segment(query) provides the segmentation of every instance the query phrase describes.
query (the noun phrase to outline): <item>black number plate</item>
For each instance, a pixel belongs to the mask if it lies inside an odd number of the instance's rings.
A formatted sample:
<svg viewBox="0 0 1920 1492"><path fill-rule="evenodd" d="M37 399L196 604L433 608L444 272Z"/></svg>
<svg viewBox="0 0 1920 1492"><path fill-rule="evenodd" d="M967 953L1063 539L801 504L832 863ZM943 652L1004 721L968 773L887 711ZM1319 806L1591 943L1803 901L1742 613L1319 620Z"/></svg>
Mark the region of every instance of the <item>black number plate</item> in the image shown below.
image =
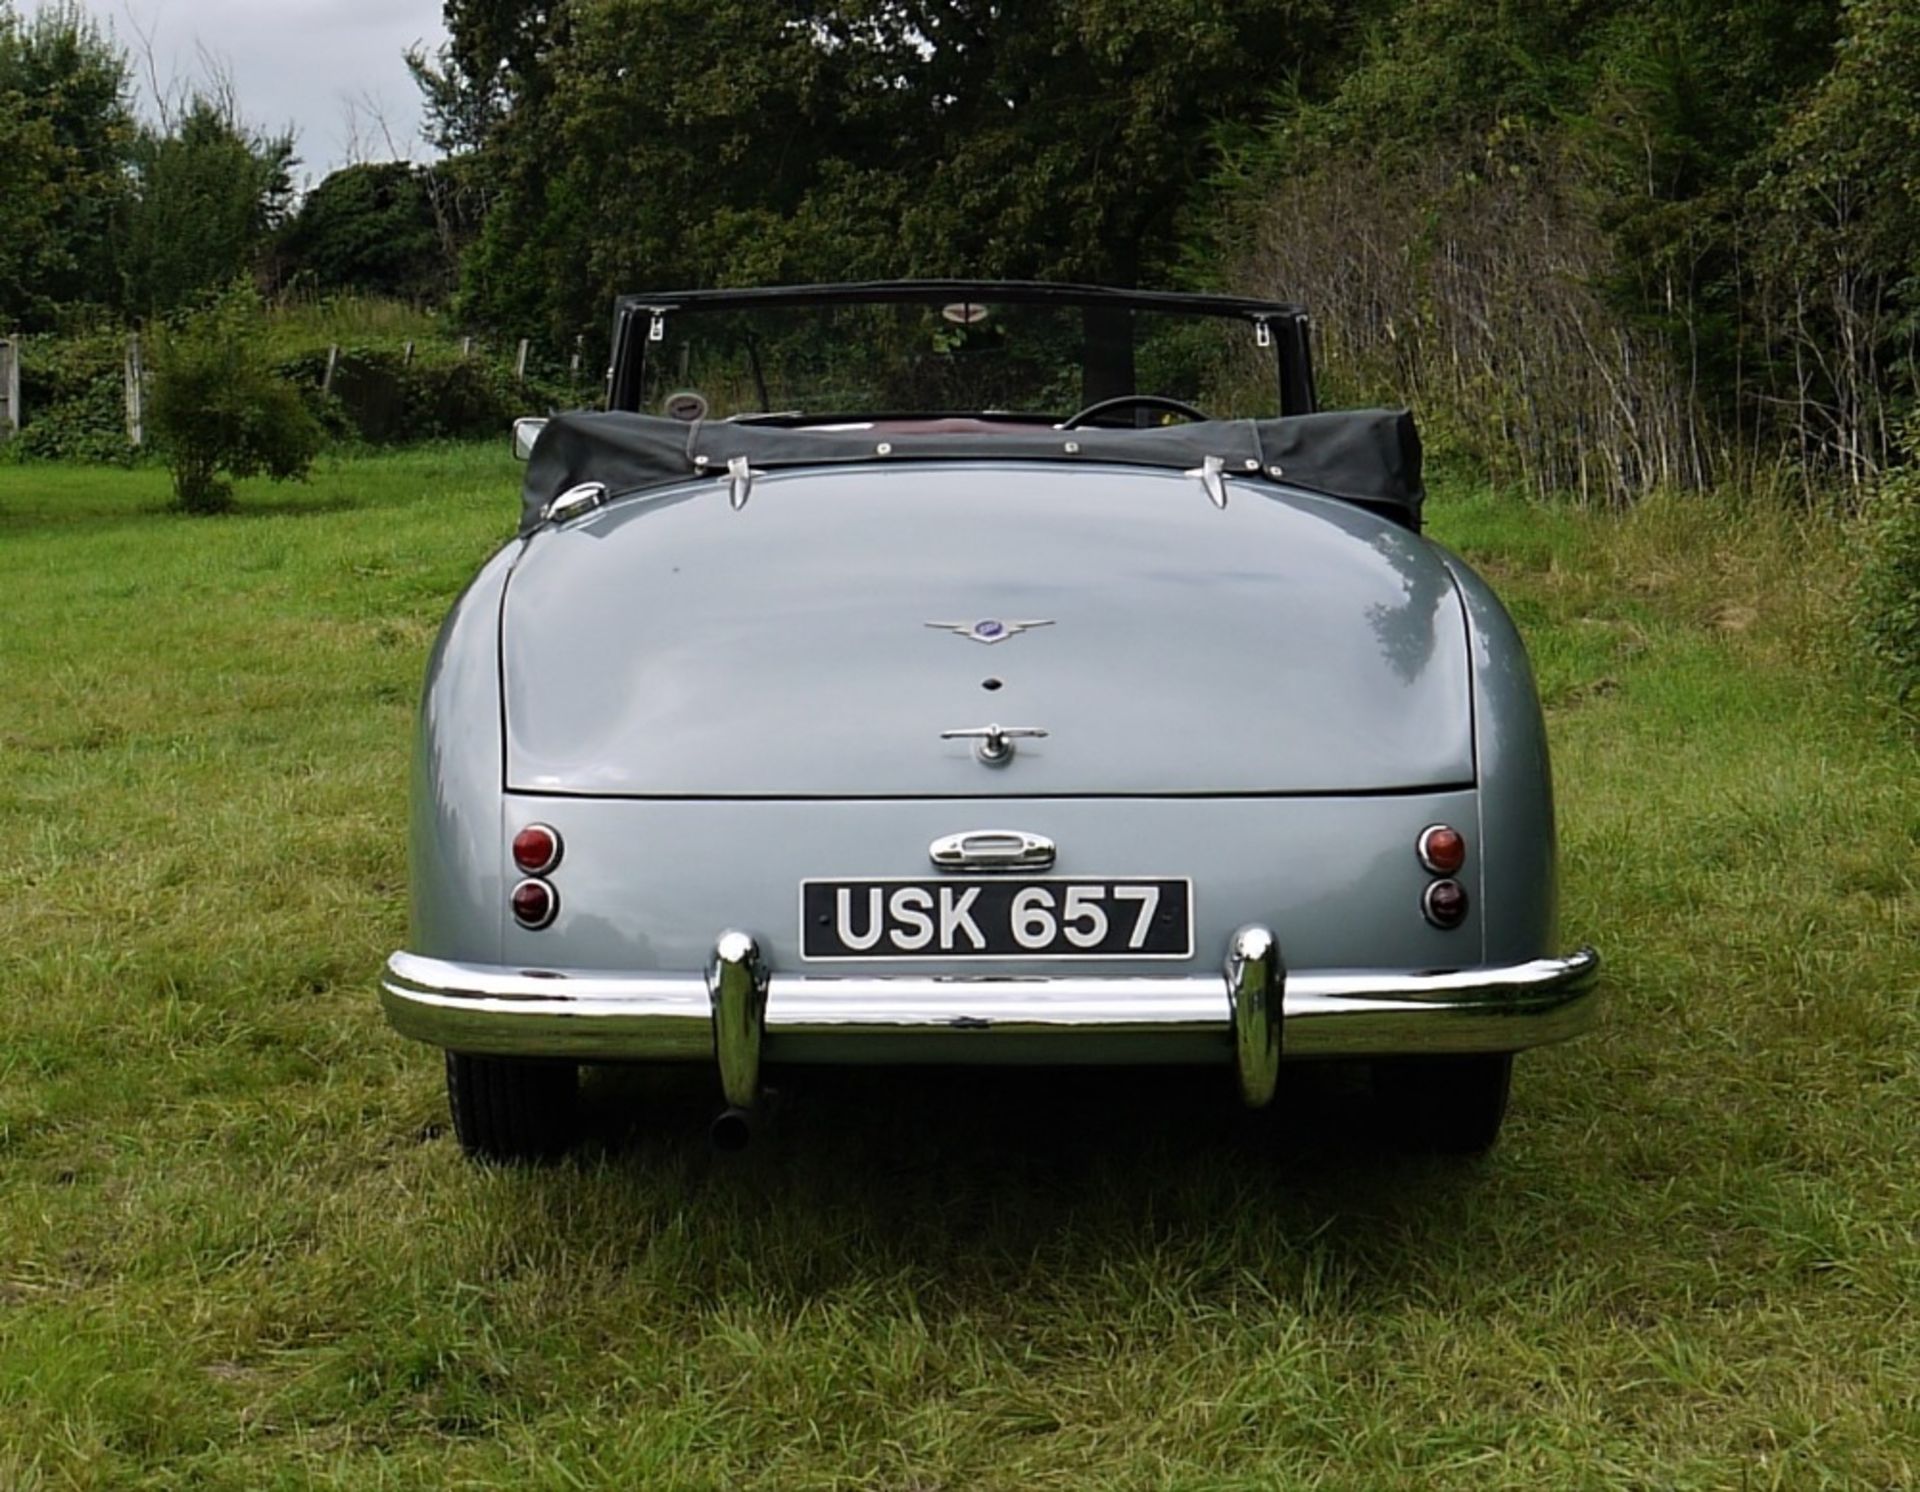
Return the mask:
<svg viewBox="0 0 1920 1492"><path fill-rule="evenodd" d="M1187 958L1192 954L1191 880L1183 878L1017 878L995 877L803 881L801 887L802 954L809 959Z"/></svg>

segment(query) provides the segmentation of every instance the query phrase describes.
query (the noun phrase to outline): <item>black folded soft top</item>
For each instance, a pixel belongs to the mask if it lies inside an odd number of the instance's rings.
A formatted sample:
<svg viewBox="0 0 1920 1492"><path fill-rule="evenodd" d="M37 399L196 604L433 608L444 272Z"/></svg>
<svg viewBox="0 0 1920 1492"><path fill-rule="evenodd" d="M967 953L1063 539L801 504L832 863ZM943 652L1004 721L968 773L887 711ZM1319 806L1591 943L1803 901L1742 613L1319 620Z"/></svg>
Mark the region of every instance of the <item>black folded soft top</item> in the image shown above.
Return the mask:
<svg viewBox="0 0 1920 1492"><path fill-rule="evenodd" d="M1213 456L1229 477L1252 478L1348 500L1418 532L1422 502L1421 445L1412 415L1404 409L1337 410L1260 419L1210 421L1143 429L1021 427L934 432L782 426L726 421L682 421L631 412L573 412L553 417L535 444L523 488L522 534L538 527L550 500L581 482L600 482L616 497L706 477L722 478L737 457L758 471L813 466L964 460L1042 461L1061 464L1114 463L1198 471Z"/></svg>

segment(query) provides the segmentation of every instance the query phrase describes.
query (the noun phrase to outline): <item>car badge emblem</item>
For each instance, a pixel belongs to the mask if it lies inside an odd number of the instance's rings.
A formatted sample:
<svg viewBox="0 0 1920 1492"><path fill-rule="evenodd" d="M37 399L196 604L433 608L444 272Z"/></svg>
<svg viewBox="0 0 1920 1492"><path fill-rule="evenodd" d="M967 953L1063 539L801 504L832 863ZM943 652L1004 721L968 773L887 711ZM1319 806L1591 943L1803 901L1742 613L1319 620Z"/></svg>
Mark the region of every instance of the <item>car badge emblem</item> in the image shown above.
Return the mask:
<svg viewBox="0 0 1920 1492"><path fill-rule="evenodd" d="M994 618L985 618L971 622L928 621L922 625L929 628L948 631L982 644L996 644L1025 631L1055 624L1051 619L1005 620Z"/></svg>

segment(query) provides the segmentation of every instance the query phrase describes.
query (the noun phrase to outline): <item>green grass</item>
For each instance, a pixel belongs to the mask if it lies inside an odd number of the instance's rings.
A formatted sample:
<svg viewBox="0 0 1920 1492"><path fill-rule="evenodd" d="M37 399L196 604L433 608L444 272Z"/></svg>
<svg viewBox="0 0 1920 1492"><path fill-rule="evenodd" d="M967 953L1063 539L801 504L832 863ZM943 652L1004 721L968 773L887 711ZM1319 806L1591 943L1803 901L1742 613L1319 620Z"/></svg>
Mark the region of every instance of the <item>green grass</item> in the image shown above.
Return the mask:
<svg viewBox="0 0 1920 1492"><path fill-rule="evenodd" d="M558 1169L507 1173L464 1164L446 1130L437 1058L387 1033L372 996L379 961L404 933L404 753L424 651L452 593L513 522L515 469L497 453L452 449L329 465L304 489L241 488L242 516L210 521L167 516L162 473L0 469L0 844L0 1488L717 1487L1910 1487L1920 1480L1920 975L1913 747L1854 690L1835 622L1842 547L1831 533L1675 502L1611 520L1475 497L1438 504L1434 528L1493 577L1530 636L1555 737L1568 935L1605 948L1605 1024L1587 1039L1522 1059L1506 1140L1479 1165L1409 1160L1378 1143L1361 1093L1335 1073L1303 1073L1270 1116L1236 1114L1222 1074L1080 1075L1059 1090L1032 1075L819 1073L791 1083L767 1142L740 1158L707 1153L712 1078L694 1071L658 1090L626 1075L590 1087L593 1141Z"/></svg>
<svg viewBox="0 0 1920 1492"><path fill-rule="evenodd" d="M281 299L272 306L264 322L264 335L275 357L291 357L333 343L399 346L410 340L429 349L459 341L443 316L418 306L388 297L356 294L339 294L322 297L296 296Z"/></svg>

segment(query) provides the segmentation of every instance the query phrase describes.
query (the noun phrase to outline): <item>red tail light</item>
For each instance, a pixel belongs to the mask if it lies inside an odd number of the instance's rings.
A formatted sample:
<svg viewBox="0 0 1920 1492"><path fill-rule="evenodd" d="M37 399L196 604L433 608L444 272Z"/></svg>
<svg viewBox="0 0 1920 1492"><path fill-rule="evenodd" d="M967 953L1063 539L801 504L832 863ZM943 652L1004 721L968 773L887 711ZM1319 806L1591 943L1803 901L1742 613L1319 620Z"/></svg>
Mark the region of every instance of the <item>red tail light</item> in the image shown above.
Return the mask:
<svg viewBox="0 0 1920 1492"><path fill-rule="evenodd" d="M521 881L513 888L510 899L514 918L523 926L533 931L548 926L558 914L558 894L548 882L538 879L530 878Z"/></svg>
<svg viewBox="0 0 1920 1492"><path fill-rule="evenodd" d="M1432 874L1449 877L1462 869L1466 856L1467 844L1459 831L1445 824L1433 824L1422 831L1417 842L1417 854L1423 866Z"/></svg>
<svg viewBox="0 0 1920 1492"><path fill-rule="evenodd" d="M1428 886L1422 898L1422 910L1429 922L1442 929L1451 929L1459 926L1465 919L1468 909L1467 891L1456 881L1448 879L1437 881Z"/></svg>
<svg viewBox="0 0 1920 1492"><path fill-rule="evenodd" d="M557 831L547 825L536 823L522 828L515 836L512 843L512 853L516 865L528 875L544 875L558 865L562 854L562 843Z"/></svg>

